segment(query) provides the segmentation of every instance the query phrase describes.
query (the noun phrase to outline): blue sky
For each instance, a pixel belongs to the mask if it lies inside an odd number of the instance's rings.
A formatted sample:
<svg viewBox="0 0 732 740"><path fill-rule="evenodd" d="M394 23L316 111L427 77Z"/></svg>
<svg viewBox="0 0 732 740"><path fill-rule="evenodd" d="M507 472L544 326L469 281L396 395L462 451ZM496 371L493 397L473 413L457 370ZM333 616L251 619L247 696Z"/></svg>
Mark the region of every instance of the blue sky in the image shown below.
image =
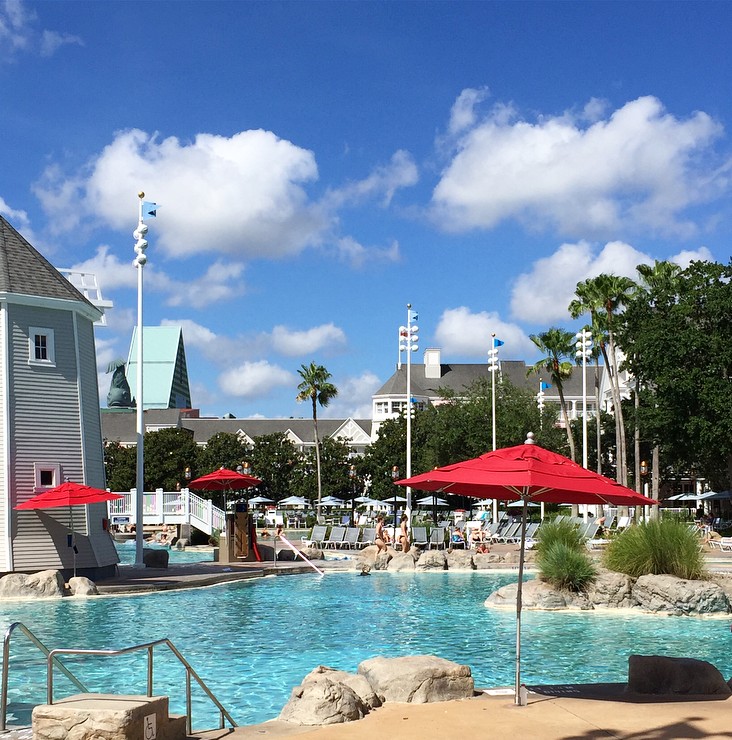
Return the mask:
<svg viewBox="0 0 732 740"><path fill-rule="evenodd" d="M150 222L145 324L183 324L194 405L214 415L309 416L295 401L298 367L313 360L328 367L341 394L324 415L370 416L370 396L395 370L398 327L405 322L408 302L419 312L420 348L440 346L444 362L486 362L491 331L505 341L502 358L535 360L528 335L555 325L576 328L565 311L576 282L604 271L634 276L634 265L658 259L728 261L731 225L732 105L730 101L732 4L725 2L200 2L1 2L0 15L0 212L58 267L92 269L115 307L96 334L100 369L117 356L126 357L136 314L136 273L132 265L138 189L163 207ZM104 399L110 377L99 374Z"/></svg>

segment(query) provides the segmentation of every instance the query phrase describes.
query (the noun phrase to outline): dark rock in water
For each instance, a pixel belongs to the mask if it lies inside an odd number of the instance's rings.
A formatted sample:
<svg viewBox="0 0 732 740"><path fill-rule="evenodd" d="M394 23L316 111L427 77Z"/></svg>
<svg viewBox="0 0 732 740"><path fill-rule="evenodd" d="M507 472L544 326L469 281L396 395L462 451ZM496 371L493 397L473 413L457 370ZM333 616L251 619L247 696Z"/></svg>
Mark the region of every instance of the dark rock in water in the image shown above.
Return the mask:
<svg viewBox="0 0 732 740"><path fill-rule="evenodd" d="M732 695L732 691L716 667L705 661L689 658L677 658L661 656L652 656L630 655L629 660L628 685L625 691L643 694L719 695L726 696Z"/></svg>
<svg viewBox="0 0 732 740"><path fill-rule="evenodd" d="M167 549L157 549L145 548L143 551L143 562L147 568L168 568L169 554Z"/></svg>

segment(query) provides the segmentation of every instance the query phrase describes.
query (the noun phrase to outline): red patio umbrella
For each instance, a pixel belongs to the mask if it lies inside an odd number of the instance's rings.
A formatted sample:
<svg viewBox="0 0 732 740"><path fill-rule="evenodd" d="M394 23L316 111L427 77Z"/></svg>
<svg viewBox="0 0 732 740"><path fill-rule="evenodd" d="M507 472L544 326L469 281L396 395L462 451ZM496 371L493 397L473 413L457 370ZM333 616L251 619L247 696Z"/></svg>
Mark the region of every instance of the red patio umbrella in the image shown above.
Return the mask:
<svg viewBox="0 0 732 740"><path fill-rule="evenodd" d="M124 498L124 496L81 484L65 481L64 483L34 496L28 500L14 507L17 510L56 508L69 505L73 556L73 564L74 576L76 576L76 552L72 506L77 505L84 505Z"/></svg>
<svg viewBox="0 0 732 740"><path fill-rule="evenodd" d="M536 445L533 440L533 434L529 433L526 442L522 445L496 450L470 460L452 464L395 483L426 491L439 491L478 498L505 500L519 500L523 501L517 605L516 665L515 680L515 703L519 705L521 600L525 549L525 535L528 503L534 501L561 503L594 504L607 503L626 506L651 505L658 503L605 477L586 469L569 459Z"/></svg>
<svg viewBox="0 0 732 740"><path fill-rule="evenodd" d="M240 490L258 485L261 480L249 475L243 474L221 467L221 468L194 480L189 483L189 487L198 490L218 491L221 490Z"/></svg>

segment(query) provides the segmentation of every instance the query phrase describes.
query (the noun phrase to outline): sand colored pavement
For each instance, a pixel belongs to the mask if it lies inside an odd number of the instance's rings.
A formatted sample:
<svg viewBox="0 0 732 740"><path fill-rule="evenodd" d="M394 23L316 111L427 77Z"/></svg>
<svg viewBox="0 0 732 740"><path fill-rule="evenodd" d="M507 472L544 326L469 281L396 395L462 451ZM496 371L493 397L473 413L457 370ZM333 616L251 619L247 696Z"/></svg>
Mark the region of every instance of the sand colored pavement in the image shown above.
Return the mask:
<svg viewBox="0 0 732 740"><path fill-rule="evenodd" d="M311 729L274 722L228 731L205 733L206 740L248 740L255 737L271 739L296 735L301 740L468 740L481 738L507 740L600 740L606 738L621 738L625 740L664 740L708 738L732 739L732 697L725 700L669 701L654 697L624 700L616 696L610 699L584 699L530 694L528 706L516 707L511 696L483 696L457 701L427 704L386 704L360 721Z"/></svg>

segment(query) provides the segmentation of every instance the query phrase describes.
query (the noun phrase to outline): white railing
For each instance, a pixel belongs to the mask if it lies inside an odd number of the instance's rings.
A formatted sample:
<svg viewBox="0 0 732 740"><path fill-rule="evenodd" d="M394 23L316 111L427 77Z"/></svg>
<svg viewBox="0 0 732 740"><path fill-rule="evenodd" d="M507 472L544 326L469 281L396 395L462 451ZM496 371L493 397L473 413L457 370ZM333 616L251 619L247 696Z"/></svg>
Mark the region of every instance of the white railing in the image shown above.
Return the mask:
<svg viewBox="0 0 732 740"><path fill-rule="evenodd" d="M225 512L212 504L210 500L204 499L186 489L173 492L166 492L158 488L155 492L144 492L143 497L143 524L151 525L174 524L189 524L210 535L215 530L222 531L225 526ZM111 524L136 524L135 511L135 488L128 492L119 492L124 498L108 501L108 514Z"/></svg>

